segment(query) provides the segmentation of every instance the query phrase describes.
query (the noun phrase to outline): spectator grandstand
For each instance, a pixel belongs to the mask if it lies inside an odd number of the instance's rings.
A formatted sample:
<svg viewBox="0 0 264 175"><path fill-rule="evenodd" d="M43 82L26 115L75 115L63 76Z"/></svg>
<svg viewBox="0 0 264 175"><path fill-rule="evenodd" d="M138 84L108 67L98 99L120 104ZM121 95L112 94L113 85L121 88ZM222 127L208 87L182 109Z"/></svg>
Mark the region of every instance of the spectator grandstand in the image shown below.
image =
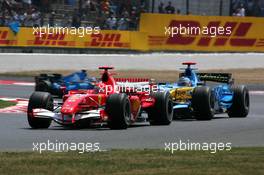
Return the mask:
<svg viewBox="0 0 264 175"><path fill-rule="evenodd" d="M236 16L248 16L263 17L264 15L264 0L212 0L208 1L194 0L179 0L175 1L169 0L155 0L155 5L152 11L156 13L168 13L168 10L166 10L166 7L171 3L172 8L177 9L176 13L197 15L216 16L227 16L231 15ZM244 8L244 13L243 11Z"/></svg>
<svg viewBox="0 0 264 175"><path fill-rule="evenodd" d="M163 13L180 14L207 15L222 15L226 16L230 15L237 16L264 16L264 0L212 0L208 1L192 0L178 0L176 1L166 0L87 0L8 0L0 0L0 26L8 26L15 23L16 25L29 27L36 26L46 26L49 24L50 26L75 27L91 27L98 26L102 29L121 30L137 30L140 13L145 12Z"/></svg>
<svg viewBox="0 0 264 175"><path fill-rule="evenodd" d="M59 26L68 27L75 26L73 27L99 26L103 29L133 30L137 29L138 20L141 12L147 12L147 5L146 1L142 0L141 1L135 0L126 1L118 0L57 0L53 1L47 0L13 0L9 1L5 0L1 0L0 3L1 12L0 15L0 25L5 26L15 21L19 23L20 26L45 26L49 24L51 26Z"/></svg>
<svg viewBox="0 0 264 175"><path fill-rule="evenodd" d="M263 17L264 15L264 0L232 0L231 5L231 11L233 16L248 16Z"/></svg>

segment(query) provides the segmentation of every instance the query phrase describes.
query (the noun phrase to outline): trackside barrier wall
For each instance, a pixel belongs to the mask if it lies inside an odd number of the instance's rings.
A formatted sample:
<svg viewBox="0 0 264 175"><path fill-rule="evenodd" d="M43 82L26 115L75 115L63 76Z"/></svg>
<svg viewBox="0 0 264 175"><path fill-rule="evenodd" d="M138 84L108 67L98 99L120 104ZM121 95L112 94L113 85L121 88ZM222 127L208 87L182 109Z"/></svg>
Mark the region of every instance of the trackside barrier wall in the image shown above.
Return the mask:
<svg viewBox="0 0 264 175"><path fill-rule="evenodd" d="M182 51L203 51L216 52L220 51L237 52L244 52L249 51L264 52L264 18L244 17L227 17L205 16L188 16L160 14L142 14L140 24L140 32L146 32L148 35L148 40L147 42L150 50L157 51L161 50ZM179 26L198 28L203 29L203 27L207 28L214 27L220 27L225 28L229 27L229 32L226 31L220 35L213 37L199 33L193 32L188 35L184 34L185 30L181 35L178 31L178 34L170 35L165 31L171 28L181 27Z"/></svg>
<svg viewBox="0 0 264 175"><path fill-rule="evenodd" d="M137 50L144 51L148 50L147 45L147 36L145 33L126 31L116 31L106 30L102 31L98 34L85 35L84 37L78 37L81 36L77 34L63 33L64 32L58 33L44 34L34 33L33 28L21 28L19 33L15 34L7 27L0 27L0 47L6 47L11 46L16 47L39 47L62 48L89 48L112 49L116 49Z"/></svg>
<svg viewBox="0 0 264 175"><path fill-rule="evenodd" d="M141 14L140 27L139 31L129 31L103 30L98 34L85 35L84 37L79 37L79 35L58 33L40 35L35 33L34 32L33 28L21 28L19 33L15 34L7 27L0 27L0 47L15 47L68 48L87 48L110 49L149 51L195 51L218 52L264 52L264 18L242 17L225 17L203 16L187 16L160 14L146 14ZM222 35L218 34L214 37L200 33L201 34L179 34L169 35L166 31L167 29L180 26L197 27L201 28L206 27L222 27L226 28L229 27L231 33L224 32Z"/></svg>

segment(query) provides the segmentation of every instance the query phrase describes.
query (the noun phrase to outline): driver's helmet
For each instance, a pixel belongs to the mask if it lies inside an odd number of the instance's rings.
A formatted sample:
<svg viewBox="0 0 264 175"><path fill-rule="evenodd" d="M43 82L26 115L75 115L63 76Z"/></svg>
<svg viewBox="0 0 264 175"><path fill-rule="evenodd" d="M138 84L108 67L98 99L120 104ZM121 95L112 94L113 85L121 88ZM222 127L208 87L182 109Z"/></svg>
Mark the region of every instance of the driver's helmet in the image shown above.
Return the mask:
<svg viewBox="0 0 264 175"><path fill-rule="evenodd" d="M185 76L182 77L179 79L177 84L179 85L177 86L189 86L187 87L191 86L191 80L187 77L183 77Z"/></svg>
<svg viewBox="0 0 264 175"><path fill-rule="evenodd" d="M90 82L95 83L97 82L97 79L95 77L91 77L90 80Z"/></svg>

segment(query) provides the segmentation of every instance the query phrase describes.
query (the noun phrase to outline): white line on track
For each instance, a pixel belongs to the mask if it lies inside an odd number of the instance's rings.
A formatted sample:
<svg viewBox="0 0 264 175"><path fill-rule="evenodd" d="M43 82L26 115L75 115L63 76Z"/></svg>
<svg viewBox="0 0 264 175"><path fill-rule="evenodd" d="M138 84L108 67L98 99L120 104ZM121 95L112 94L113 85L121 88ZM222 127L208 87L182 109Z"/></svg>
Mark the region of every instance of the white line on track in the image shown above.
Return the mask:
<svg viewBox="0 0 264 175"><path fill-rule="evenodd" d="M250 94L255 95L264 95L264 91L250 91Z"/></svg>
<svg viewBox="0 0 264 175"><path fill-rule="evenodd" d="M13 85L24 86L35 86L35 83L31 82L33 83L29 82L28 83L24 82L20 82L22 83L18 82L13 84Z"/></svg>
<svg viewBox="0 0 264 175"><path fill-rule="evenodd" d="M35 83L33 82L27 82L21 81L7 80L0 80L0 85L10 85L25 86L35 86Z"/></svg>

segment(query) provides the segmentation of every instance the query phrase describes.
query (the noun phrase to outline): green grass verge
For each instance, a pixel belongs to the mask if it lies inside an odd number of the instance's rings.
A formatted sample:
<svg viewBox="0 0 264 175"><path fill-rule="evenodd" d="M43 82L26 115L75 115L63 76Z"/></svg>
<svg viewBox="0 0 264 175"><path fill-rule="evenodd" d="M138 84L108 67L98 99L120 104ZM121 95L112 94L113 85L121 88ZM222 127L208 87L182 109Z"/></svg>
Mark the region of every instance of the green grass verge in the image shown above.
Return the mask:
<svg viewBox="0 0 264 175"><path fill-rule="evenodd" d="M150 174L161 175L167 174L192 175L246 175L256 175L264 174L264 148L235 148L230 151L220 152L213 154L208 152L196 151L178 151L173 154L160 150L114 150L106 152L80 154L76 152L60 153L56 153L46 152L41 154L34 152L0 152L0 174L28 175L33 174L44 175L62 175L79 174L88 175L99 174L134 175L146 175Z"/></svg>
<svg viewBox="0 0 264 175"><path fill-rule="evenodd" d="M2 108L6 108L7 107L16 105L16 103L15 102L11 102L0 100L0 110Z"/></svg>

